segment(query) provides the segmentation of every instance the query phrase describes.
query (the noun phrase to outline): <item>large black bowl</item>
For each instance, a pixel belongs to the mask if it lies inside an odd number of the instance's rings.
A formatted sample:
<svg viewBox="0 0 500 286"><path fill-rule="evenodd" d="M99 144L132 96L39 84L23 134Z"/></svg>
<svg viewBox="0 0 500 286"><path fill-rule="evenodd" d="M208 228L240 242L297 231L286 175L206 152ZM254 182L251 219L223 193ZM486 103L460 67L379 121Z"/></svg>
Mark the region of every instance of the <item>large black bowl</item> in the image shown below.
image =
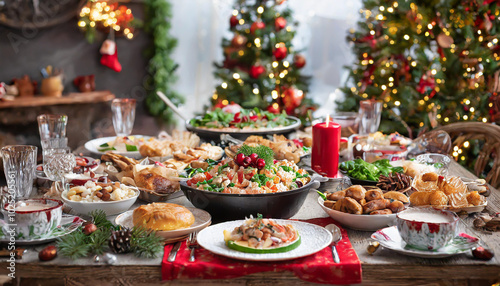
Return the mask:
<svg viewBox="0 0 500 286"><path fill-rule="evenodd" d="M268 129L252 130L242 130L236 129L233 131L210 129L198 127L195 127L190 124L190 120L185 121L185 125L187 130L195 133L201 138L208 142L212 141L216 142L220 142L220 135L224 134L228 134L237 139L244 140L252 135L258 135L263 136L276 134L280 134L287 135L296 130L300 127L301 123L300 119L292 116L286 117L290 120L291 124L286 126L277 127Z"/></svg>
<svg viewBox="0 0 500 286"><path fill-rule="evenodd" d="M287 219L296 214L304 203L310 189L319 187L319 182L312 181L302 187L289 191L277 193L259 194L228 194L201 190L188 186L185 181L180 183L181 189L190 202L196 207L208 211L211 215L214 221L218 222L223 221L243 219L252 215L256 217L258 213L264 215L262 217Z"/></svg>

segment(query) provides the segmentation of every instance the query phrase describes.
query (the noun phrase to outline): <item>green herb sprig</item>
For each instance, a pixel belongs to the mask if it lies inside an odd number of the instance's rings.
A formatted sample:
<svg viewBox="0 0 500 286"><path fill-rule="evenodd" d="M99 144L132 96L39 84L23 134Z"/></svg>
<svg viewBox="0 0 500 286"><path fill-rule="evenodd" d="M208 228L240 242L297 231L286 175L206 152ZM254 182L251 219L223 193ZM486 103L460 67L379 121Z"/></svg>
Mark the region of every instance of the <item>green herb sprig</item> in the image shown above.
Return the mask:
<svg viewBox="0 0 500 286"><path fill-rule="evenodd" d="M237 153L242 153L246 156L250 156L253 153L255 153L266 162L265 168L268 169L273 165L274 157L274 153L272 149L266 146L262 145L255 146L255 147L244 144L239 148Z"/></svg>

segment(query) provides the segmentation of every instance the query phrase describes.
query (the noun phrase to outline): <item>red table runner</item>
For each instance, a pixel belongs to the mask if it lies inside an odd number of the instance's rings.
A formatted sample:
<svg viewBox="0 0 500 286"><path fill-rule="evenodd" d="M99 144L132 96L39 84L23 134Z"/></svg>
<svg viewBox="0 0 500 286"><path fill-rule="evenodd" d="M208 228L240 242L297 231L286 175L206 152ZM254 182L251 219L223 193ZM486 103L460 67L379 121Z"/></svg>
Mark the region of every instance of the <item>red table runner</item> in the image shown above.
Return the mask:
<svg viewBox="0 0 500 286"><path fill-rule="evenodd" d="M173 244L166 245L164 249L164 256L162 262L162 280L187 279L230 279L261 272L269 272L290 271L297 277L305 281L317 283L336 284L354 284L361 283L362 277L362 271L359 259L348 238L347 232L341 227L343 239L338 243L337 248L341 262L338 264L333 262L330 246L312 255L305 257L288 261L272 262L248 262L224 257L216 255L200 247L195 252L196 262L188 262L190 252L184 241L182 244L174 262L168 262L167 259ZM331 223L337 224L332 218L318 218L304 221L321 226L325 226Z"/></svg>

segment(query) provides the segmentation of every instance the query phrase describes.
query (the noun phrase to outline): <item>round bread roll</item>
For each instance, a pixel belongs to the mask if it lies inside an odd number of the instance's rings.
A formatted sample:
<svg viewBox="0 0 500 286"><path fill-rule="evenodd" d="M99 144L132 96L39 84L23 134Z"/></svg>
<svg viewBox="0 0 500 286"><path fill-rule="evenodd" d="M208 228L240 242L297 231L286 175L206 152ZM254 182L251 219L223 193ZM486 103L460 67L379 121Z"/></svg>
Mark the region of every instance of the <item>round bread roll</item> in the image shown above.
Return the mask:
<svg viewBox="0 0 500 286"><path fill-rule="evenodd" d="M194 223L195 219L194 215L185 207L180 205L169 203L152 203L147 205L143 205L137 208L133 212L133 222L134 226L142 226L148 229L159 231L166 231L180 229L189 227Z"/></svg>

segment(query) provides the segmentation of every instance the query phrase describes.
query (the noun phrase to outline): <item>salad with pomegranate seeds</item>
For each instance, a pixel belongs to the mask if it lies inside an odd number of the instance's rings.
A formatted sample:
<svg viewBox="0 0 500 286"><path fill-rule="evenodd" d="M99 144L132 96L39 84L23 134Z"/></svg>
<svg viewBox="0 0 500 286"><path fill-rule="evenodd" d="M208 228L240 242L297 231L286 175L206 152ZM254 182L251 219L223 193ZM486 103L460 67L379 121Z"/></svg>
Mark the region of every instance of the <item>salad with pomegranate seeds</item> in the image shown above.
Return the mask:
<svg viewBox="0 0 500 286"><path fill-rule="evenodd" d="M218 108L213 111L208 111L202 118L193 118L189 123L194 127L198 127L214 129L225 129L229 128L234 129L262 129L264 128L269 129L282 126L287 126L293 123L287 118L287 113L276 114L256 108L252 109L241 109L236 113L225 111L219 108Z"/></svg>
<svg viewBox="0 0 500 286"><path fill-rule="evenodd" d="M227 158L209 167L205 170L196 170L190 173L191 177L186 183L189 186L202 190L232 194L258 194L284 192L299 188L312 181L309 175L304 169L300 169L295 163L287 160L278 161L273 159L273 152L269 147L263 146L251 147L247 145L243 145L235 159Z"/></svg>

